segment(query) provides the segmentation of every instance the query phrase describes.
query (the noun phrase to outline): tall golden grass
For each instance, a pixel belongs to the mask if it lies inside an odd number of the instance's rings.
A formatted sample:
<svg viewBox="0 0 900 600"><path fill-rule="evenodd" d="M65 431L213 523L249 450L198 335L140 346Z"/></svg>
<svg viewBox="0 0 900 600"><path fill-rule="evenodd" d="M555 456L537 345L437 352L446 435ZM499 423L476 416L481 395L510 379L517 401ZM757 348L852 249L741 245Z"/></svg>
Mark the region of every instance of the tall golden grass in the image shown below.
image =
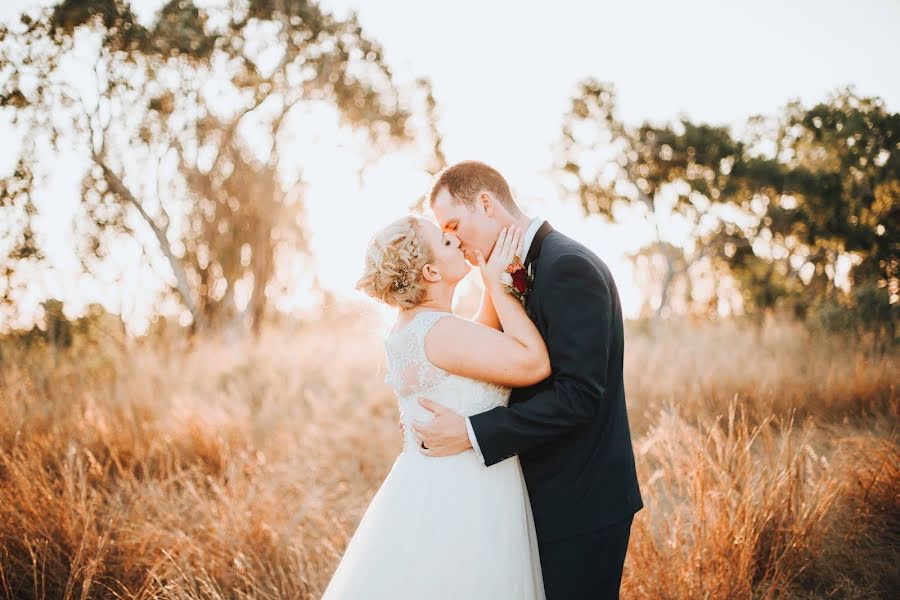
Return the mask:
<svg viewBox="0 0 900 600"><path fill-rule="evenodd" d="M381 340L370 320L335 315L316 325L269 330L257 342L202 339L189 346L149 339L125 341L125 347L79 341L68 351L0 344L0 598L192 598L316 598L321 594L365 507L399 451L401 442L394 397L385 383ZM896 435L900 365L895 354L872 354L862 343L813 335L798 324L770 323L758 330L736 322L704 323L668 323L653 335L632 326L627 337L626 387L645 507L635 518L622 589L623 598L888 598L900 587L900 449Z"/></svg>

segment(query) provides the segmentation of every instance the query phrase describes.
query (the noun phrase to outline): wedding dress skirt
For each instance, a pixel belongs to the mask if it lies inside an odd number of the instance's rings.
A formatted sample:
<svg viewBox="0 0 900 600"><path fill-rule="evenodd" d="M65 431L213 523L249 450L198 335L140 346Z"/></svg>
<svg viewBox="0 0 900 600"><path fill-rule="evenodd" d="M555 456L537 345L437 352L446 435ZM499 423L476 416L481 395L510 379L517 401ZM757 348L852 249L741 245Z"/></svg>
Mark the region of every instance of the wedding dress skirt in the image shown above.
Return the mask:
<svg viewBox="0 0 900 600"><path fill-rule="evenodd" d="M428 421L432 415L418 404L418 397L427 397L467 416L507 403L509 389L453 375L429 363L424 353L424 337L431 325L450 312L426 311L417 313L405 327L384 340L388 356L388 381L397 393L404 430L404 448L366 510L323 597L327 600L364 599L543 600L544 596L536 537L526 487L517 456L487 468L471 449L450 457L427 457L419 452L409 426L413 420Z"/></svg>

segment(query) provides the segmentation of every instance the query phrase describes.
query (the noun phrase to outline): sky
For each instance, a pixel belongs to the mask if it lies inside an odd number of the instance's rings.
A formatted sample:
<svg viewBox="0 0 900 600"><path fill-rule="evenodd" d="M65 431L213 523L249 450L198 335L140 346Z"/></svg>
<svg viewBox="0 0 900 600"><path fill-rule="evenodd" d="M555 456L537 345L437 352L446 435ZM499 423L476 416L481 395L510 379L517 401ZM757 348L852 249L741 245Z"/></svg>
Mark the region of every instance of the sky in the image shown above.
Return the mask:
<svg viewBox="0 0 900 600"><path fill-rule="evenodd" d="M575 200L563 198L549 173L564 114L579 81L590 76L616 85L620 115L626 122L663 121L685 115L692 119L738 127L752 114L773 114L792 98L812 105L843 85L853 84L859 94L881 96L891 110L900 110L900 0L665 1L557 1L553 3L460 0L455 2L380 0L324 0L323 7L342 16L355 10L365 32L382 44L386 60L401 81L423 76L430 78L438 104L445 152L450 163L466 159L484 160L503 172L527 213L547 218L556 228L585 243L609 264L616 278L626 316L636 316L642 300L626 256L649 239L646 224L635 220L611 226L596 218L584 219ZM307 180L307 215L319 280L340 297L360 297L352 286L361 268L364 248L375 228L406 211L411 201L422 194L428 182L416 158L402 152L386 156L368 169L361 182L355 175L360 160L347 145L328 139L313 150L298 150ZM137 331L150 318L148 305L139 298L160 289L153 271L127 270L130 278L118 285L85 281L74 274L68 220L75 207L79 162L60 156L59 167L43 189L41 207L47 215L41 232L58 267L34 284L64 298L73 313L91 299L99 299L132 320ZM0 19L12 19L22 6L31 6L40 0L0 1ZM148 0L133 3L141 19L149 19L162 1ZM12 166L11 144L0 145L0 170ZM285 310L304 305L303 289L293 298L281 299ZM140 253L124 253L121 261L140 261ZM0 138L10 135L9 126L0 121Z"/></svg>

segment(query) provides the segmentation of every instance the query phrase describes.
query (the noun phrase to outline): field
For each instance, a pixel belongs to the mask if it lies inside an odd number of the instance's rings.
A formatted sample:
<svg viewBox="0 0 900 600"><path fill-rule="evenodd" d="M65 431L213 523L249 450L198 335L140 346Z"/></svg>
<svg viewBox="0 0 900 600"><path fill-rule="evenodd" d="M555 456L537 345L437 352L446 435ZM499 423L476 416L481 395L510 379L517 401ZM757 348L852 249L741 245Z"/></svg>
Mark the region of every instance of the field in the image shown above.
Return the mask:
<svg viewBox="0 0 900 600"><path fill-rule="evenodd" d="M401 443L393 395L385 383L381 342L373 322L348 314L332 314L316 324L272 327L255 342L218 338L193 341L82 339L66 350L0 341L0 598L316 598L324 588L369 499L389 469ZM626 341L626 390L645 507L635 519L622 590L622 598L674 599L687 598L889 598L900 586L900 446L897 435L899 363L897 354L875 354L866 342L814 334L798 323L771 321L760 327L735 321L665 323L652 335L645 326L630 325Z"/></svg>

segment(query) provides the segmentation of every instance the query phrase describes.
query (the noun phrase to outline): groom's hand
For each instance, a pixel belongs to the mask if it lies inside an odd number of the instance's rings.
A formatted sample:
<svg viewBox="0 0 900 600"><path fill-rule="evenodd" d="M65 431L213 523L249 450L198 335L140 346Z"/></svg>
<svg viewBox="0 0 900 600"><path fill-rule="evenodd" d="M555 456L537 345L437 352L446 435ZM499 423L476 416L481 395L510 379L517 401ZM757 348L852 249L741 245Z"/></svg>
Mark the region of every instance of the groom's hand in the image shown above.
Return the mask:
<svg viewBox="0 0 900 600"><path fill-rule="evenodd" d="M416 420L412 422L413 435L419 445L419 451L426 456L448 456L460 453L472 447L469 439L464 417L440 404L425 398L420 398L418 403L435 416L429 423L423 423ZM426 448L422 448L423 441Z"/></svg>

